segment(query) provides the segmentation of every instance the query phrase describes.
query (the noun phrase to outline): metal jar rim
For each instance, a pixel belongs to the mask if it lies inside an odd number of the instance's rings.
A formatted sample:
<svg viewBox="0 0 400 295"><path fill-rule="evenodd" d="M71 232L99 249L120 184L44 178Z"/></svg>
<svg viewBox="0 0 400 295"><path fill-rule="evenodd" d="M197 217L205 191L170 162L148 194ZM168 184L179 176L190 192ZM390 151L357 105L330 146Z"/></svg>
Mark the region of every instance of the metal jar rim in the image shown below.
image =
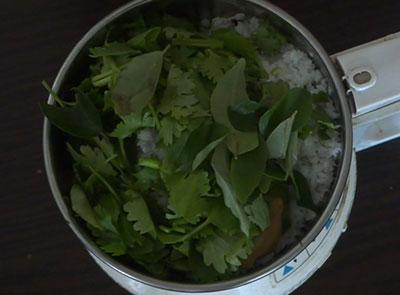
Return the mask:
<svg viewBox="0 0 400 295"><path fill-rule="evenodd" d="M128 278L156 288L173 291L188 292L206 292L227 290L248 284L264 277L278 269L287 262L293 259L311 243L322 229L336 207L342 194L349 172L352 153L352 132L351 115L341 80L329 57L320 44L307 29L291 16L281 9L266 1L260 0L242 0L246 2L258 6L271 12L291 26L309 42L320 57L326 67L338 94L341 108L344 128L342 156L336 183L329 203L317 222L303 239L302 243L293 248L273 263L251 273L229 280L202 284L184 283L161 280L134 270L125 266L100 250L81 227L71 213L63 198L57 183L50 148L50 122L45 118L43 134L43 149L46 171L52 192L58 206L68 224L84 245L86 249L104 263ZM127 12L151 1L152 0L137 0L129 3L116 10L101 20L86 33L73 49L62 66L53 84L53 90L58 93L68 70L88 41L102 28ZM53 104L54 100L50 95L48 103Z"/></svg>

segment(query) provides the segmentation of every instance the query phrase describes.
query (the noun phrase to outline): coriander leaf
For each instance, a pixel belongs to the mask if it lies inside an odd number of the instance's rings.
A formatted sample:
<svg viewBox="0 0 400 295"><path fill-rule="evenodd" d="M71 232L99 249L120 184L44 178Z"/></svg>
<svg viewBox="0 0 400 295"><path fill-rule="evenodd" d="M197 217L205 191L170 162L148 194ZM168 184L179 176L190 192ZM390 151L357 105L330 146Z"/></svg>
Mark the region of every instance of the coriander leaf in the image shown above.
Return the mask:
<svg viewBox="0 0 400 295"><path fill-rule="evenodd" d="M218 273L225 273L228 267L225 256L229 250L230 246L228 241L216 234L199 241L197 245L197 249L203 254L204 263L208 266L212 265L216 269Z"/></svg>
<svg viewBox="0 0 400 295"><path fill-rule="evenodd" d="M267 22L263 21L260 25L255 32L251 37L257 46L257 47L261 49L265 54L270 55L278 53L285 42L285 38L275 30L273 26Z"/></svg>
<svg viewBox="0 0 400 295"><path fill-rule="evenodd" d="M171 41L174 38L189 38L195 35L195 34L186 30L181 28L170 27L166 27L163 29L163 33L165 34L166 39Z"/></svg>
<svg viewBox="0 0 400 295"><path fill-rule="evenodd" d="M237 271L241 265L242 264L242 260L247 258L249 254L251 254L253 248L253 244L252 239L248 239L243 235L236 235L234 236L228 238L228 239L231 246L229 250L226 255L226 261L229 263L231 272L232 271Z"/></svg>
<svg viewBox="0 0 400 295"><path fill-rule="evenodd" d="M211 80L215 83L218 83L224 75L226 71L227 71L233 66L229 58L218 54L211 50L207 50L204 52L199 52L197 56L193 60L193 65L198 68L201 74L205 77Z"/></svg>
<svg viewBox="0 0 400 295"><path fill-rule="evenodd" d="M265 168L268 155L267 145L261 140L259 146L255 149L249 152L243 154L237 157L232 159L231 164L231 169L230 174L233 188L238 198L242 204L246 203L248 198L254 190L258 187Z"/></svg>
<svg viewBox="0 0 400 295"><path fill-rule="evenodd" d="M105 43L104 46L91 48L89 49L90 53L89 57L95 58L107 56L111 56L130 55L135 55L140 54L140 51L132 48L125 43L113 42L111 43Z"/></svg>
<svg viewBox="0 0 400 295"><path fill-rule="evenodd" d="M195 49L183 46L173 46L166 52L166 56L171 60L172 64L174 64L179 67L183 69L189 69L190 65L188 61L189 59L196 51Z"/></svg>
<svg viewBox="0 0 400 295"><path fill-rule="evenodd" d="M151 100L155 92L161 71L163 59L163 52L159 51L155 51L150 53L144 54L133 58L128 64L126 68L121 72L113 90L112 89L112 94L115 110L118 115L127 115L133 111L140 112Z"/></svg>
<svg viewBox="0 0 400 295"><path fill-rule="evenodd" d="M162 22L163 26L169 26L177 28L185 29L192 32L197 32L197 30L192 20L187 19L182 17L176 17L170 14L167 13L163 15Z"/></svg>
<svg viewBox="0 0 400 295"><path fill-rule="evenodd" d="M172 65L168 74L167 87L165 91L162 99L159 104L158 109L161 113L166 114L171 112L171 116L177 119L191 115L193 112L190 108L198 102L196 98L192 93L193 90L196 86L194 82L192 81L190 73L186 72L185 73L180 69L174 65Z"/></svg>
<svg viewBox="0 0 400 295"><path fill-rule="evenodd" d="M196 281L205 282L212 282L217 280L219 276L218 272L216 271L214 267L210 266L206 266L204 263L202 255L197 251L192 249L189 253L188 262L188 263L190 270L190 278Z"/></svg>
<svg viewBox="0 0 400 295"><path fill-rule="evenodd" d="M152 127L153 123L152 121L144 121L144 119L141 113L142 112L133 112L128 115L124 116L121 116L122 122L119 123L110 135L112 137L116 137L122 139L124 139L130 136L136 131L140 128L145 127Z"/></svg>
<svg viewBox="0 0 400 295"><path fill-rule="evenodd" d="M81 162L81 164L87 167L87 168L91 168L90 167L96 171L108 176L114 176L117 174L116 172L111 165L107 160L102 150L95 148L94 149L89 146L81 146L80 151L82 155Z"/></svg>
<svg viewBox="0 0 400 295"><path fill-rule="evenodd" d="M156 234L155 228L146 203L142 197L135 192L134 197L131 201L124 203L123 209L128 213L127 218L128 221L134 221L134 229L138 231L142 234L148 233L155 238Z"/></svg>
<svg viewBox="0 0 400 295"><path fill-rule="evenodd" d="M98 199L98 203L96 205L94 209L95 209L96 213L102 212L103 213L99 215L108 216L109 216L114 224L117 224L121 210L120 205L115 199L112 195L103 195Z"/></svg>
<svg viewBox="0 0 400 295"><path fill-rule="evenodd" d="M100 247L104 252L109 253L113 256L120 256L126 254L126 250L127 250L126 246L121 239L120 239L116 237L103 237L96 240L96 241L100 246Z"/></svg>
<svg viewBox="0 0 400 295"><path fill-rule="evenodd" d="M86 94L82 93L77 93L77 103L71 107L58 107L54 105L49 105L46 103L40 103L41 110L52 124L63 131L73 136L81 138L88 139L102 132L103 128L100 116L95 106Z"/></svg>
<svg viewBox="0 0 400 295"><path fill-rule="evenodd" d="M182 153L187 140L190 134L188 130L185 130L179 138L175 139L173 143L168 146L163 146L164 152L165 152L165 156L163 160L161 171L163 171L166 173L172 173L176 172L176 171L180 165L180 156Z"/></svg>
<svg viewBox="0 0 400 295"><path fill-rule="evenodd" d="M79 185L75 184L71 187L70 196L73 211L76 213L84 220L92 226L98 229L103 230L103 228L99 222L98 221L92 208L92 207L86 197L85 193Z"/></svg>
<svg viewBox="0 0 400 295"><path fill-rule="evenodd" d="M189 256L190 246L190 242L188 241L183 242L180 246L175 246L174 248L186 256Z"/></svg>
<svg viewBox="0 0 400 295"><path fill-rule="evenodd" d="M286 120L281 123L275 128L267 139L266 142L268 153L270 159L285 159L286 155L292 130L293 123L295 119L297 111L290 118Z"/></svg>
<svg viewBox="0 0 400 295"><path fill-rule="evenodd" d="M249 216L250 221L257 225L262 231L263 231L268 227L270 223L268 206L263 196L260 194L251 204L245 207L245 211Z"/></svg>
<svg viewBox="0 0 400 295"><path fill-rule="evenodd" d="M199 241L196 248L203 254L204 263L208 266L212 265L220 274L230 271L236 271L241 264L241 260L247 258L251 251L253 245L252 241L242 234L238 234L231 236L226 235L220 232L215 232L214 235L209 236Z"/></svg>
<svg viewBox="0 0 400 295"><path fill-rule="evenodd" d="M139 169L137 173L134 174L136 181L134 185L135 188L144 193L146 193L151 188L157 186L159 186L159 182L161 181L159 171L155 169L144 167L140 169Z"/></svg>
<svg viewBox="0 0 400 295"><path fill-rule="evenodd" d="M250 40L244 37L238 33L233 29L221 29L216 31L212 32L211 37L224 42L224 48L228 51L232 52L242 57L246 58L247 64L246 70L249 75L256 79L263 77L268 77L257 53L256 46L254 46Z"/></svg>
<svg viewBox="0 0 400 295"><path fill-rule="evenodd" d="M185 126L183 126L178 122L174 119L169 116L165 116L161 121L160 120L161 128L159 132L160 137L163 139L164 144L168 146L172 144L174 140L174 137L179 138L182 134L182 133L185 128Z"/></svg>
<svg viewBox="0 0 400 295"><path fill-rule="evenodd" d="M207 195L210 189L208 174L206 171L195 171L187 175L184 173L179 173L171 175L166 175L164 182L170 194L170 203L176 213L177 213L190 223L194 223L198 222L200 216L206 208L207 204L205 199L200 197Z"/></svg>
<svg viewBox="0 0 400 295"><path fill-rule="evenodd" d="M199 106L204 109L207 110L211 109L210 108L210 102L211 90L209 89L212 84L211 82L203 78L198 74L194 72L192 72L191 78L195 85L195 87L192 91L192 92L199 102Z"/></svg>
<svg viewBox="0 0 400 295"><path fill-rule="evenodd" d="M256 49L250 41L246 38L242 36L233 29L220 29L212 32L211 37L224 42L224 46L227 50L246 58L252 59L257 58L257 54Z"/></svg>
<svg viewBox="0 0 400 295"><path fill-rule="evenodd" d="M113 220L112 221L112 216L110 216L110 212L105 208L102 206L98 204L94 207L94 210L97 216L100 223L103 227L106 230L114 233L118 235L119 233L117 229Z"/></svg>
<svg viewBox="0 0 400 295"><path fill-rule="evenodd" d="M240 226L239 221L232 213L230 209L226 206L225 206L224 202L219 199L214 200L208 200L209 204L210 212L208 217L208 221L212 224L216 226L218 229L227 234L230 235L238 231Z"/></svg>
<svg viewBox="0 0 400 295"><path fill-rule="evenodd" d="M126 215L121 213L118 222L118 228L121 240L123 241L123 243L129 247L136 245L142 246L144 241L146 237L142 235L137 231L136 231L132 225L127 219Z"/></svg>
<svg viewBox="0 0 400 295"><path fill-rule="evenodd" d="M157 42L158 37L161 31L161 27L154 27L134 37L127 41L128 44L134 48L136 48L142 50L146 52L154 51L159 49L159 46Z"/></svg>
<svg viewBox="0 0 400 295"><path fill-rule="evenodd" d="M230 178L229 167L229 163L228 152L224 146L218 146L215 150L211 161L211 165L214 170L216 177L217 184L219 185L223 192L224 200L225 204L240 221L240 227L243 232L247 237L249 236L250 224L249 220L242 206L239 202L239 200L233 188Z"/></svg>
<svg viewBox="0 0 400 295"><path fill-rule="evenodd" d="M164 27L163 30L167 39L169 40L175 37L180 38L188 38L192 36L197 32L196 28L193 23L185 19L172 16L168 14L167 14L163 16L162 25Z"/></svg>
<svg viewBox="0 0 400 295"><path fill-rule="evenodd" d="M107 176L115 176L117 173L109 162L109 161L117 156L114 154L107 159L106 158L104 153L101 149L83 145L80 148L80 154L75 151L69 143L67 143L67 148L74 160L79 164L84 167L89 171L93 170Z"/></svg>

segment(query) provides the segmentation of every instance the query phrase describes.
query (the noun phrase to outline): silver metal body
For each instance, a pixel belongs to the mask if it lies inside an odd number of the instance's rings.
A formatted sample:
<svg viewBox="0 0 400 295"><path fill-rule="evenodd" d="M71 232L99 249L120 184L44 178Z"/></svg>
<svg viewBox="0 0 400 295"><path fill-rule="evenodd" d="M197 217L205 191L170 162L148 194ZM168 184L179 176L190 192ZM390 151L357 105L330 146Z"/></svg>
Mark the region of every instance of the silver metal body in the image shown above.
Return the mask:
<svg viewBox="0 0 400 295"><path fill-rule="evenodd" d="M196 293L199 295L289 295L315 273L325 262L329 258L336 243L341 235L347 228L347 222L352 206L354 198L356 186L356 159L355 154L353 154L351 166L348 180L339 203L323 228L312 243L308 244L306 248L298 254L294 259L287 261L285 265L266 276L249 284L237 288L213 292L208 292ZM132 294L139 295L184 295L188 292L169 291L164 290L140 283L120 274L120 273L91 254L92 257L96 262L113 280Z"/></svg>
<svg viewBox="0 0 400 295"><path fill-rule="evenodd" d="M400 37L400 33L396 33L374 41L345 51L331 57L337 64L342 73L342 78L347 84L347 94L353 104L354 110L353 120L354 138L354 145L357 151L382 143L400 136ZM356 77L362 73L367 74L364 80L359 81Z"/></svg>
<svg viewBox="0 0 400 295"><path fill-rule="evenodd" d="M131 291L140 294L170 294L220 292L225 292L231 294L244 294L244 290L250 291L261 286L264 290L253 294L287 294L283 293L266 293L266 280L276 276L286 266L305 253L309 253L307 249L317 241L329 221L338 211L340 204L347 200L347 205L343 215L347 215L350 210L354 194L355 178L355 158L353 153L352 128L352 114L341 77L331 60L317 40L297 21L279 8L265 1L257 0L215 0L213 1L199 1L191 2L189 6L183 6L189 2L179 1L179 8L190 17L201 18L208 18L240 12L261 17L266 17L290 37L290 41L300 48L308 52L327 79L331 93L341 115L343 128L342 137L343 146L337 174L330 200L319 219L305 237L288 251L268 265L249 274L230 280L209 284L192 284L160 280L125 266L99 249L82 226L78 222L65 202L63 195L67 195L70 183L66 182L64 172L66 165L60 156L66 148L60 146L58 140L59 134L45 119L43 143L46 169L53 195L65 219L90 253L101 266L118 282ZM129 3L112 13L97 24L82 38L70 54L60 70L54 83L53 88L56 93L62 93L73 86L83 64L88 64L87 58L88 48L101 43L106 33L106 27L113 22L128 17L136 8L162 4L167 1L138 0ZM297 279L293 277L294 282L291 288L297 287L317 269L313 268L307 275ZM326 247L331 251L339 236L336 232L326 241L330 241ZM346 189L350 182L353 188L349 198ZM346 222L341 218L339 224L339 228ZM51 96L48 102L53 105L54 101ZM353 172L349 174L351 164ZM319 259L318 266L323 262ZM275 287L278 283L276 279Z"/></svg>

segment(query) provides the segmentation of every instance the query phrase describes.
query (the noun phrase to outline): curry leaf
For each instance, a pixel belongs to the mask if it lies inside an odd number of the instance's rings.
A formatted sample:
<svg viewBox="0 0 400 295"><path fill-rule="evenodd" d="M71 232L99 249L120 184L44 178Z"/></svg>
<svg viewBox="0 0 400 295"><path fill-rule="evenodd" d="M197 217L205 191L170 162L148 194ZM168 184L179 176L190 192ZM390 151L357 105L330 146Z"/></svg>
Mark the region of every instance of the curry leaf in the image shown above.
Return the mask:
<svg viewBox="0 0 400 295"><path fill-rule="evenodd" d="M225 139L225 136L223 136L219 138L213 141L212 141L199 152L198 153L195 158L192 165L192 170L193 170L197 169L212 151Z"/></svg>
<svg viewBox="0 0 400 295"><path fill-rule="evenodd" d="M144 54L133 58L128 64L126 68L121 72L113 90L112 91L112 97L114 102L115 112L120 115L127 115L133 111L140 112L151 100L155 92L158 82L162 66L163 56L163 52L159 51L155 51L150 53Z"/></svg>
<svg viewBox="0 0 400 295"><path fill-rule="evenodd" d="M293 88L288 91L284 97L283 97L270 108L260 119L259 124L259 128L260 132L263 136L268 135L283 121L290 117L294 112L298 112L293 123L293 131L299 130L308 123L311 117L312 107L312 97L310 93L306 90L302 88Z"/></svg>
<svg viewBox="0 0 400 295"><path fill-rule="evenodd" d="M99 222L98 221L92 208L92 207L87 199L85 192L82 189L79 185L76 184L72 186L70 194L72 209L84 220L92 226L98 229L102 230L103 228Z"/></svg>
<svg viewBox="0 0 400 295"><path fill-rule="evenodd" d="M136 48L142 50L146 52L157 50L159 49L157 42L158 37L161 31L161 27L154 27L134 37L127 41L128 44L134 48Z"/></svg>
<svg viewBox="0 0 400 295"><path fill-rule="evenodd" d="M230 122L235 129L239 131L245 132L250 131L256 131L258 127L258 124L260 116L260 112L261 107L259 103L250 100L248 101L242 101L231 106L228 110L228 114Z"/></svg>
<svg viewBox="0 0 400 295"><path fill-rule="evenodd" d="M235 130L230 122L228 112L229 107L239 102L248 101L249 99L246 92L246 86L244 72L246 63L244 59L240 59L235 66L228 71L218 83L211 97L210 104L211 112L215 121L231 129L231 131L228 135L226 143L231 152L236 156L247 152L257 147L258 145L258 137L257 132L243 132Z"/></svg>
<svg viewBox="0 0 400 295"><path fill-rule="evenodd" d="M290 136L289 141L286 158L285 159L285 169L288 174L292 173L294 165L296 164L298 155L298 131L293 131Z"/></svg>
<svg viewBox="0 0 400 295"><path fill-rule="evenodd" d="M239 219L240 223L240 227L243 232L246 236L249 236L250 227L250 223L248 218L244 211L234 190L230 179L229 166L229 162L228 153L225 147L219 145L215 150L211 162L211 164L214 170L216 176L216 180L218 184L221 188L223 192L224 200L226 206L231 209L232 213Z"/></svg>
<svg viewBox="0 0 400 295"><path fill-rule="evenodd" d="M250 195L256 188L259 184L264 171L268 155L267 147L265 143L261 141L259 146L255 149L251 151L241 155L237 159L233 158L231 164L231 179L234 190L241 203L246 203L247 199Z"/></svg>
<svg viewBox="0 0 400 295"><path fill-rule="evenodd" d="M216 122L217 122L227 127L232 127L228 115L228 109L236 103L249 100L248 96L246 92L246 87L244 71L246 64L245 59L240 59L237 64L226 73L221 79L217 85L211 97L210 104L211 112Z"/></svg>
<svg viewBox="0 0 400 295"><path fill-rule="evenodd" d="M217 123L211 123L202 125L196 129L190 134L186 143L183 151L181 155L182 169L186 171L194 170L192 168L194 163L193 163L198 153L200 153L211 141L211 143L223 137L227 133L227 129L223 126Z"/></svg>
<svg viewBox="0 0 400 295"><path fill-rule="evenodd" d="M103 129L100 116L96 108L87 95L83 93L78 93L77 98L77 103L71 107L65 107L61 108L53 105L49 105L46 103L40 103L40 108L50 122L58 128L67 133L73 136L87 139L95 136L101 133Z"/></svg>
<svg viewBox="0 0 400 295"><path fill-rule="evenodd" d="M256 132L244 132L238 131L232 128L230 132L227 136L226 140L226 144L228 148L233 154L236 157L247 152L254 150L259 144L258 133Z"/></svg>
<svg viewBox="0 0 400 295"><path fill-rule="evenodd" d="M286 157L287 150L291 134L293 123L296 116L295 112L290 118L286 120L281 123L272 131L271 135L267 138L266 143L268 154L270 159L282 159Z"/></svg>
<svg viewBox="0 0 400 295"><path fill-rule="evenodd" d="M268 193L269 190L271 186L271 178L270 178L265 174L263 174L260 181L259 188L260 192L264 194Z"/></svg>
<svg viewBox="0 0 400 295"><path fill-rule="evenodd" d="M302 173L296 170L294 170L292 176L292 180L295 187L295 191L298 205L309 209L315 211L316 207L314 203L307 179L304 177Z"/></svg>

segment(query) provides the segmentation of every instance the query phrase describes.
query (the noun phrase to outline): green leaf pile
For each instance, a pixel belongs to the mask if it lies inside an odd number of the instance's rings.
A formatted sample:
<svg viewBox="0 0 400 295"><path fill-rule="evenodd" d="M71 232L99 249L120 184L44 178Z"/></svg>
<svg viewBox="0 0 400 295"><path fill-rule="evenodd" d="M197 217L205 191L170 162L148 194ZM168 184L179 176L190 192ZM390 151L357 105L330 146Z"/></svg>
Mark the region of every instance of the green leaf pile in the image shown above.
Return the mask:
<svg viewBox="0 0 400 295"><path fill-rule="evenodd" d="M241 263L252 251L254 238L270 225L267 193L284 187L291 192L301 205L315 210L306 180L295 168L298 140L315 130L324 137L328 128L335 128L333 122L321 107L313 107L313 102L327 98L324 94L312 95L304 89L291 88L284 82L266 82L267 75L260 61L260 55L268 56L278 52L286 39L265 21L250 38L245 38L232 29L221 29L205 35L194 23L168 15L147 18L139 15L132 22L118 24L111 28L104 43L90 49L90 75L74 88L75 97L65 97L65 101L50 90L59 105L40 104L41 110L54 126L65 132L67 149L71 155L74 181L68 196L73 210L87 226L97 244L102 250L160 278L184 279L200 282L215 281L239 274ZM158 135L149 139L151 151L140 150L145 143L138 144L146 133Z"/></svg>

